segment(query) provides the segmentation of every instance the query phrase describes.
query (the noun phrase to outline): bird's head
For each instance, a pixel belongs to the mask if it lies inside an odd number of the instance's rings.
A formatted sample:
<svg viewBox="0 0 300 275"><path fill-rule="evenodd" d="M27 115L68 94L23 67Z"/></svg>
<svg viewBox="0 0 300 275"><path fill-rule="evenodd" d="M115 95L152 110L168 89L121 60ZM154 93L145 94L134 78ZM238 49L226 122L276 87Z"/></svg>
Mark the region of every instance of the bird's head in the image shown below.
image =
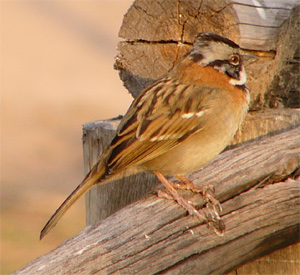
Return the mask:
<svg viewBox="0 0 300 275"><path fill-rule="evenodd" d="M255 56L247 53L240 48L239 45L228 39L219 35L212 33L200 33L197 37L192 50L190 51L188 56L192 61L196 62L202 66L211 66L218 71L227 75L230 77L230 82L232 85L241 86L245 85L247 79L246 74L244 67L246 65L255 62L258 58Z"/></svg>

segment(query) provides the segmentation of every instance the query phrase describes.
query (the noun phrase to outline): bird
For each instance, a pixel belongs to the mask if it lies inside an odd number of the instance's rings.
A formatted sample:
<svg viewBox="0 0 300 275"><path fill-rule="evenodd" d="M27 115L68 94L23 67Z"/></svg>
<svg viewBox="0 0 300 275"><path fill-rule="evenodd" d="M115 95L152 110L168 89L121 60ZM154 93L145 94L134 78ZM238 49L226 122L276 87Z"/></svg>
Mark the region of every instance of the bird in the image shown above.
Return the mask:
<svg viewBox="0 0 300 275"><path fill-rule="evenodd" d="M188 174L205 166L218 156L230 142L248 112L250 97L246 83L247 79L245 69L245 65L255 62L257 58L243 50L233 41L220 35L208 31L197 35L193 46L170 71L141 91L139 95L135 98L118 126L116 134L99 159L82 181L58 208L45 225L40 234L40 240L53 228L64 214L78 198L95 185L107 183L110 179L125 170L134 167L154 173L167 190L168 194L172 198L190 214L202 219L203 215L189 202L178 193L179 186L196 192L200 192L186 176ZM219 204L207 191L208 199L215 205ZM182 184L172 181L168 177L176 177ZM200 189L203 194L206 190Z"/></svg>

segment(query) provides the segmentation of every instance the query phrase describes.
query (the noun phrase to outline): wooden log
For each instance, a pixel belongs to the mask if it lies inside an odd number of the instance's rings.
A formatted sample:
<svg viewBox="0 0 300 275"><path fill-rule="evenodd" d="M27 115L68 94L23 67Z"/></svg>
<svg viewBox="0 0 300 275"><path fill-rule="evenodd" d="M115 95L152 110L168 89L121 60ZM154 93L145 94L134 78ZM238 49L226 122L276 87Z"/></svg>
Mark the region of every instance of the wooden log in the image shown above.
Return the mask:
<svg viewBox="0 0 300 275"><path fill-rule="evenodd" d="M257 62L247 67L248 83L251 94L251 109L256 110L280 106L297 108L300 104L299 99L299 59L300 21L300 7L293 8L300 2L295 0L277 1L264 1L264 7L260 6L259 1L254 2L249 0L234 1L224 0L219 1L201 0L180 1L174 0L161 1L157 0L152 1L136 0L125 15L119 34L124 40L118 43L119 54L116 58L115 66L126 88L131 92L134 97L145 87L170 70L191 47L197 33L208 31L223 35L233 40L246 50L253 50L261 59Z"/></svg>
<svg viewBox="0 0 300 275"><path fill-rule="evenodd" d="M135 0L125 16L119 34L123 38L129 41L144 41L148 42L169 41L179 41L192 43L195 35L200 31L205 31L222 32L222 34L236 40L241 47L262 51L266 51L275 50L279 28L290 15L292 9L299 4L299 0L267 0L263 1L239 0L232 1L226 0L213 1L209 0L199 1L195 0L175 1L171 0L163 1L155 1Z"/></svg>
<svg viewBox="0 0 300 275"><path fill-rule="evenodd" d="M217 236L211 227L190 216L174 202L166 200L150 195L124 208L95 226L91 226L46 255L39 258L13 274L68 274L72 273L91 274L152 274L156 273L171 274L192 274L196 270L201 274L224 274L244 263L283 247L299 242L300 216L299 210L300 202L300 181L299 177L300 159L300 141L299 136L300 126L274 136L248 143L223 153L212 163L190 176L198 185L213 184L216 189L216 197L222 202L223 210L222 218L227 228L224 236ZM204 205L202 197L185 191L182 194L200 207Z"/></svg>

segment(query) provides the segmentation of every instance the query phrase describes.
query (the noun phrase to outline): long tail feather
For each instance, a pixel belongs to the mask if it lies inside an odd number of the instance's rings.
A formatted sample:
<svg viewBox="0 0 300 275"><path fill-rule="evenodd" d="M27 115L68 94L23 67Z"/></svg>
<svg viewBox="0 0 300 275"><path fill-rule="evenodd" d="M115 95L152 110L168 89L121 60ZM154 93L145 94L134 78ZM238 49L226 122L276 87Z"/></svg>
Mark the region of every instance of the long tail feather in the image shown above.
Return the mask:
<svg viewBox="0 0 300 275"><path fill-rule="evenodd" d="M100 170L102 171L97 171L95 174L95 171L91 171L86 177L81 184L79 184L76 188L65 200L59 207L51 217L45 225L40 234L40 240L47 234L48 234L53 227L54 227L69 208L84 194L97 182L101 183L101 179L103 179L105 175L105 168L104 168ZM91 170L95 170L97 169L93 169Z"/></svg>

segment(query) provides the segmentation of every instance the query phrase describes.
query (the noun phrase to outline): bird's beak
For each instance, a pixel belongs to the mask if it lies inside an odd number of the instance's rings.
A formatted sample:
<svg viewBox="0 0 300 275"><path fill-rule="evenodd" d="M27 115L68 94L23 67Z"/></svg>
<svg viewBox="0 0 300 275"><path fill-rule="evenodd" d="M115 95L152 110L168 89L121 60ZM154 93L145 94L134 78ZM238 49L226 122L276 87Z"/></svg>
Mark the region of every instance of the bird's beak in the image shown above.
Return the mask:
<svg viewBox="0 0 300 275"><path fill-rule="evenodd" d="M244 65L246 66L257 61L258 59L259 61L259 57L255 55L248 53L246 53L248 52L244 50L242 54L243 56Z"/></svg>

